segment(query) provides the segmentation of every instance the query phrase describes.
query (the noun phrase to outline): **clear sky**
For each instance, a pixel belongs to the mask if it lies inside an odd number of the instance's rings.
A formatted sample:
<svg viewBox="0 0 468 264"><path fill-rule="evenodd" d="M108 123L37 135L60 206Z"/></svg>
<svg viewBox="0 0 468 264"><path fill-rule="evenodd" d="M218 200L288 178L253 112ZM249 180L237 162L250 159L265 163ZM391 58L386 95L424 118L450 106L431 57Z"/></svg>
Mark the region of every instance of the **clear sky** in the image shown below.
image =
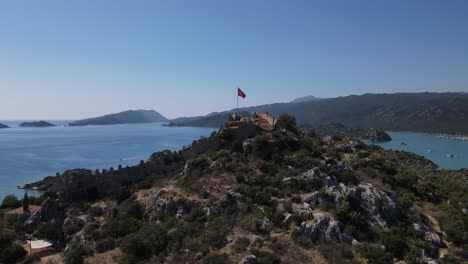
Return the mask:
<svg viewBox="0 0 468 264"><path fill-rule="evenodd" d="M462 0L354 0L295 1L291 0L215 0L211 1L103 0L16 0L0 2L0 119L74 119L95 116L130 109L155 109L167 117L190 116L234 108L236 101L236 85L240 86L248 95L240 106L289 101L300 96L334 97L352 94L437 91L468 91L468 1Z"/></svg>

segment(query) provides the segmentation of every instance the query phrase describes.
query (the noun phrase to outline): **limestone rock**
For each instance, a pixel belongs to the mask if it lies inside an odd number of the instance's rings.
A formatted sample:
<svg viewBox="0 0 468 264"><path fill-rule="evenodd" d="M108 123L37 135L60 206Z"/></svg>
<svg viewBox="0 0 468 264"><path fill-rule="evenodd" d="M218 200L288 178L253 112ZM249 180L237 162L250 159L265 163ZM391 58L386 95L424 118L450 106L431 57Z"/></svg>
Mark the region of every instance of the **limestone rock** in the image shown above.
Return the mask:
<svg viewBox="0 0 468 264"><path fill-rule="evenodd" d="M320 198L320 193L317 191L316 191L304 199L304 202L309 204L311 208L314 208L318 206L322 201L321 196Z"/></svg>
<svg viewBox="0 0 468 264"><path fill-rule="evenodd" d="M395 199L389 195L377 189L370 184L360 184L358 187L358 197L361 201L361 205L368 213L368 217L372 221L377 223L384 228L388 228L388 221L396 220L397 212L397 205Z"/></svg>
<svg viewBox="0 0 468 264"><path fill-rule="evenodd" d="M340 222L333 219L329 216L323 213L314 213L313 216L314 216L313 220L306 221L302 222L299 230L304 236L308 237L313 241L326 240L333 241L355 245L359 244L359 242L350 236L342 233L342 225Z"/></svg>
<svg viewBox="0 0 468 264"><path fill-rule="evenodd" d="M307 179L315 181L321 185L324 186L328 187L336 185L336 179L333 177L328 175L328 174L321 172L319 168L318 169L317 167L312 169L297 176L299 178Z"/></svg>
<svg viewBox="0 0 468 264"><path fill-rule="evenodd" d="M249 255L242 258L242 260L238 263L241 264L256 264L257 262L256 256L254 255Z"/></svg>

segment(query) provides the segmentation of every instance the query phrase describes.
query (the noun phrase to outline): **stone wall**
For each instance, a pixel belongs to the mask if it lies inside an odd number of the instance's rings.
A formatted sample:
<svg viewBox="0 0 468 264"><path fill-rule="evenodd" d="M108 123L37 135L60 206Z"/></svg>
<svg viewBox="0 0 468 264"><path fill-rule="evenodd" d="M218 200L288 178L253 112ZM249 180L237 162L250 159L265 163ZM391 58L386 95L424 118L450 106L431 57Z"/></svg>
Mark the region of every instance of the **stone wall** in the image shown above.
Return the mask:
<svg viewBox="0 0 468 264"><path fill-rule="evenodd" d="M257 126L266 131L273 131L276 127L276 120L273 116L266 112L254 112L251 117L242 117L237 113L233 113L229 115L228 121L222 129L236 129L244 125L248 124L252 124Z"/></svg>

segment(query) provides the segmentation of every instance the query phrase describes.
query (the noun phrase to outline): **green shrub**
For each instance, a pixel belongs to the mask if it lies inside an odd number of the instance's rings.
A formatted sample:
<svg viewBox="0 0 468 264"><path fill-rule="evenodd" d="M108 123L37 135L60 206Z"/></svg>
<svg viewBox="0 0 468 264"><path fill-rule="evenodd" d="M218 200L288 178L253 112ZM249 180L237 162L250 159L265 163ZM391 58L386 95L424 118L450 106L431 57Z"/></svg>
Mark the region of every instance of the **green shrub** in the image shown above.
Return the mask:
<svg viewBox="0 0 468 264"><path fill-rule="evenodd" d="M17 263L24 259L27 253L24 248L20 245L16 243L12 243L0 248L0 263Z"/></svg>
<svg viewBox="0 0 468 264"><path fill-rule="evenodd" d="M254 155L262 159L266 160L270 160L273 154L273 144L269 142L269 137L266 135L260 135L262 136L257 136L254 140L252 144L252 147Z"/></svg>
<svg viewBox="0 0 468 264"><path fill-rule="evenodd" d="M201 261L202 264L227 264L232 263L232 262L229 257L226 253L222 253L224 254L210 254L202 258Z"/></svg>
<svg viewBox="0 0 468 264"><path fill-rule="evenodd" d="M39 225L37 235L38 237L43 238L50 241L62 241L64 238L64 233L62 227L62 225L54 221L49 221L51 222L45 222Z"/></svg>
<svg viewBox="0 0 468 264"><path fill-rule="evenodd" d="M236 241L233 246L235 251L238 253L242 253L243 252L247 249L250 244L250 240L247 238L242 237L237 240Z"/></svg>
<svg viewBox="0 0 468 264"><path fill-rule="evenodd" d="M275 254L267 251L252 250L252 254L256 256L257 260L257 264L280 264L281 262L280 258Z"/></svg>
<svg viewBox="0 0 468 264"><path fill-rule="evenodd" d="M122 247L122 249L128 258L130 263L136 263L136 262L150 259L153 255L157 255L165 250L168 244L167 230L160 225L151 223L143 225L141 229L137 232L129 235L125 238Z"/></svg>
<svg viewBox="0 0 468 264"><path fill-rule="evenodd" d="M113 250L116 246L115 241L111 238L105 238L96 242L96 251L100 253L107 252L105 251Z"/></svg>
<svg viewBox="0 0 468 264"><path fill-rule="evenodd" d="M393 263L393 260L390 254L387 253L381 245L375 244L366 244L362 243L358 248L360 254L366 259L368 264L388 264Z"/></svg>
<svg viewBox="0 0 468 264"><path fill-rule="evenodd" d="M11 195L7 195L3 200L1 205L0 206L1 209L12 209L20 207L22 205L20 201L15 197L17 196Z"/></svg>
<svg viewBox="0 0 468 264"><path fill-rule="evenodd" d="M89 247L88 247L84 244L82 242L79 238L75 238L70 244L68 248L64 253L64 263L67 264L83 264L84 262L84 258L87 256L92 254L92 252Z"/></svg>
<svg viewBox="0 0 468 264"><path fill-rule="evenodd" d="M290 131L294 133L297 133L296 118L293 116L286 114L281 114L278 118L277 122L277 126L286 130L286 131Z"/></svg>

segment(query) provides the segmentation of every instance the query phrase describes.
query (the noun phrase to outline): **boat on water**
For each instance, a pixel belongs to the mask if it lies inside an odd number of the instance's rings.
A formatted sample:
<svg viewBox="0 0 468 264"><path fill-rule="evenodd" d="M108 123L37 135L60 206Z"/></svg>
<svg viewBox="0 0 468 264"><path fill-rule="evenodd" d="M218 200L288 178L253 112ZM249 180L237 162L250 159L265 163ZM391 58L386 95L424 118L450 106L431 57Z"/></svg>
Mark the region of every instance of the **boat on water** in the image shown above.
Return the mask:
<svg viewBox="0 0 468 264"><path fill-rule="evenodd" d="M456 133L452 134L439 134L438 137L444 139L456 140L463 141L468 141L468 136L466 136L462 133Z"/></svg>
<svg viewBox="0 0 468 264"><path fill-rule="evenodd" d="M451 153L447 154L447 157L450 158L455 158L456 157L455 154Z"/></svg>

